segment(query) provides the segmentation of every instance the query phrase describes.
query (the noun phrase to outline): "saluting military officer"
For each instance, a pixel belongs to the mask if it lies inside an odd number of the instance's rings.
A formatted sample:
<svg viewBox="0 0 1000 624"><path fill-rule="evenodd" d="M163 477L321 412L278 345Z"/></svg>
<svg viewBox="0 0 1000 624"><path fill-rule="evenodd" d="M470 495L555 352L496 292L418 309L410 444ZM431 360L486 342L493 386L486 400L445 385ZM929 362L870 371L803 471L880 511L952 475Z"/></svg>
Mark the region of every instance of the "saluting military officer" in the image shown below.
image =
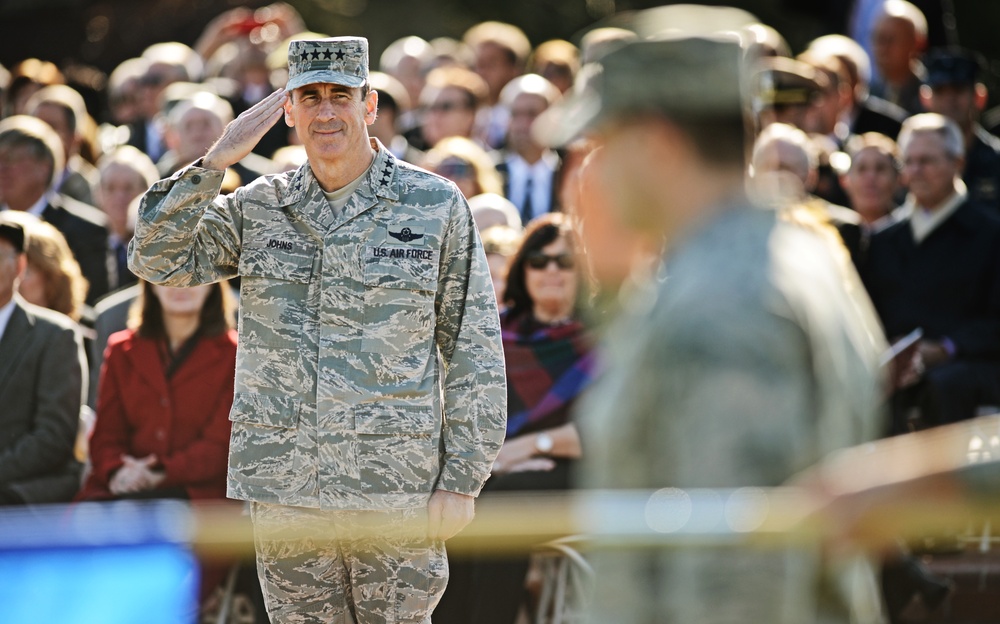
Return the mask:
<svg viewBox="0 0 1000 624"><path fill-rule="evenodd" d="M506 415L504 369L497 313L486 261L467 205L452 182L402 163L367 133L377 114L377 93L368 88L368 43L363 37L294 41L289 47L289 82L233 121L203 159L152 186L144 197L131 250L130 269L151 282L184 287L241 275L240 329L228 485L230 497L252 501L258 571L273 622L427 622L448 580L443 541L458 532L473 516L473 504L503 439ZM304 144L309 161L295 172L264 177L228 196L218 196L225 168L241 160L282 115ZM341 537L375 527L380 539L322 540L331 530ZM426 519L427 538L415 541L399 528ZM316 540L295 540L303 531L316 533Z"/></svg>

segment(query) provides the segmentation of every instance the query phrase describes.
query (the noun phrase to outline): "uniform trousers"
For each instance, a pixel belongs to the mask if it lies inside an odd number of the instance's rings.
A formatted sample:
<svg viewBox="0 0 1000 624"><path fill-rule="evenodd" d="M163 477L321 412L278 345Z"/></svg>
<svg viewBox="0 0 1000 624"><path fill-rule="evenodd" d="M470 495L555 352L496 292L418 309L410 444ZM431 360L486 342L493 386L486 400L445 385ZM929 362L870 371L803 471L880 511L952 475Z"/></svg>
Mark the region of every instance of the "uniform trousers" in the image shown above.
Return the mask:
<svg viewBox="0 0 1000 624"><path fill-rule="evenodd" d="M448 565L443 543L413 536L413 526L426 526L426 509L363 511L324 510L254 502L251 507L258 574L268 613L273 624L431 624L430 615L444 592L448 577Z"/></svg>

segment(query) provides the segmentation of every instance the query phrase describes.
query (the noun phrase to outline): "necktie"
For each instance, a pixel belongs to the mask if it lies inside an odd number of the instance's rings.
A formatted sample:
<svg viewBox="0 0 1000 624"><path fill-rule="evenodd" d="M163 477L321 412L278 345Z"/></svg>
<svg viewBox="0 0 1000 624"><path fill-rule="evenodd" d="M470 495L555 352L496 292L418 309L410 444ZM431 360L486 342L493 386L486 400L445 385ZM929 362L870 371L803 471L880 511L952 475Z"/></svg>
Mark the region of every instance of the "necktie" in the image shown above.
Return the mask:
<svg viewBox="0 0 1000 624"><path fill-rule="evenodd" d="M527 225L533 217L532 196L533 192L532 187L532 177L529 172L525 186L524 199L522 203L522 224Z"/></svg>

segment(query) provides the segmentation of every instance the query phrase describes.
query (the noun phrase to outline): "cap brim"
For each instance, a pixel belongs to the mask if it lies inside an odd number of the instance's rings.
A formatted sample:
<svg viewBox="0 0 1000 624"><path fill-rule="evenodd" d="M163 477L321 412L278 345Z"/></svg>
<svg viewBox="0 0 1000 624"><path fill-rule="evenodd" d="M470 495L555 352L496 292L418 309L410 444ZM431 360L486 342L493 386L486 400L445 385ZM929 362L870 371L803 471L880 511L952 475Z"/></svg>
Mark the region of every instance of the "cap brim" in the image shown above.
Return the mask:
<svg viewBox="0 0 1000 624"><path fill-rule="evenodd" d="M534 122L532 128L533 137L539 144L554 148L563 147L582 135L596 124L601 115L601 99L597 93L590 89L586 89L582 92L569 95L543 112Z"/></svg>
<svg viewBox="0 0 1000 624"><path fill-rule="evenodd" d="M347 74L339 72L315 70L304 72L289 79L284 90L289 91L311 84L324 83L341 85L354 88L360 87L364 85L366 80L365 77Z"/></svg>

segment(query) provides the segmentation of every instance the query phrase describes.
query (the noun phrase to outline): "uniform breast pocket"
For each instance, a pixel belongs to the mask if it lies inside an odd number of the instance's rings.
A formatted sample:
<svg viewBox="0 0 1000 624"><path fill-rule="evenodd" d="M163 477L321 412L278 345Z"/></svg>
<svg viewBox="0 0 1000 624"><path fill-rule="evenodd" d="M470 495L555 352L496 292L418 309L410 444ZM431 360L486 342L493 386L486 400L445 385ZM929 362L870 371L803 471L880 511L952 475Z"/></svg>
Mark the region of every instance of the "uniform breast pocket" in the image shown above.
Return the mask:
<svg viewBox="0 0 1000 624"><path fill-rule="evenodd" d="M244 248L239 262L239 273L241 277L241 332L252 339L254 343L277 347L300 348L299 339L307 320L315 316L315 310L310 307L310 289L318 249L315 245L300 241L281 244L271 240L268 246Z"/></svg>
<svg viewBox="0 0 1000 624"><path fill-rule="evenodd" d="M430 491L437 476L439 465L438 447L439 431L432 407L415 406L361 405L355 408L355 428L358 440L357 453L359 470L363 491L374 494L424 493Z"/></svg>
<svg viewBox="0 0 1000 624"><path fill-rule="evenodd" d="M398 356L416 353L433 338L434 322L434 301L437 288L439 250L403 245L366 246L364 265L364 324L361 347L362 351Z"/></svg>

